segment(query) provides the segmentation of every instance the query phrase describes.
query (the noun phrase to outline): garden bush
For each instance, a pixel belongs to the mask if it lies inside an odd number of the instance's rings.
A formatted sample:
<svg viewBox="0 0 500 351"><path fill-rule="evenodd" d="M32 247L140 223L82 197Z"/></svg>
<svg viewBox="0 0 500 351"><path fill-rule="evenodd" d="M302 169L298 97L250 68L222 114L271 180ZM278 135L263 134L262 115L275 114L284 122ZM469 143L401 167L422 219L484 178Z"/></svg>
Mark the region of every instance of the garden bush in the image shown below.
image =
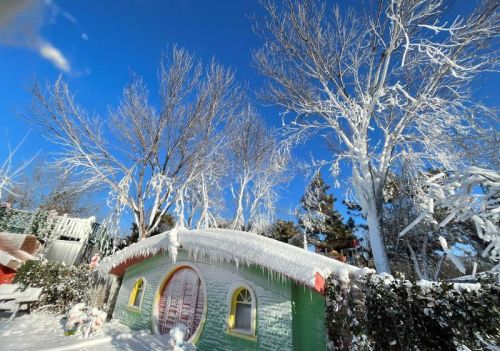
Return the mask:
<svg viewBox="0 0 500 351"><path fill-rule="evenodd" d="M20 284L21 288L32 287L38 287L43 289L40 301L36 306L50 305L54 305L58 307L62 310L75 303L82 302L87 302L89 295L89 290L93 285L94 279L87 265L77 266L66 266L60 263L47 261L35 260L29 260L24 263L18 268L14 282Z"/></svg>
<svg viewBox="0 0 500 351"><path fill-rule="evenodd" d="M500 345L500 288L494 276L487 276L480 278L478 284L465 284L418 282L411 282L402 278L384 277L370 274L355 286L330 278L328 286L327 326L332 348L336 350L375 350L379 351L434 350L458 350L462 351L483 350L498 350L497 345Z"/></svg>

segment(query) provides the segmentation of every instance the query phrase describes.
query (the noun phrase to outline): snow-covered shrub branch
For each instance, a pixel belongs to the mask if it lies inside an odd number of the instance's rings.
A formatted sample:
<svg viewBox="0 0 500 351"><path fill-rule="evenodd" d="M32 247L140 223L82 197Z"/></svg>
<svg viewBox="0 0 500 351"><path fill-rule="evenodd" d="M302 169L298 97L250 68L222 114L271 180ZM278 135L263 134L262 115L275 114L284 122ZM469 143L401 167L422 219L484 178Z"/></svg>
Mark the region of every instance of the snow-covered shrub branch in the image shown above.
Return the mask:
<svg viewBox="0 0 500 351"><path fill-rule="evenodd" d="M381 0L368 6L362 12L352 9L343 13L338 7L330 8L326 1L286 1L262 0L268 18L256 25L256 29L265 40L263 47L254 53L254 59L261 72L270 79L265 98L283 108L288 114L295 113L292 119L283 118L290 145L302 142L319 134L333 140L332 165L339 158L351 163L352 184L358 202L366 216L371 247L377 270L386 272L390 269L380 225L384 190L389 172L397 160L404 158L413 160L415 174L430 166L451 168L458 160L455 140L462 136L478 136L488 110L472 101L471 82L483 72L495 71L498 65L495 41L498 36L499 20L496 1L484 0L468 17L462 16L450 24L445 21L445 0Z"/></svg>
<svg viewBox="0 0 500 351"><path fill-rule="evenodd" d="M79 266L66 266L57 262L51 262L36 260L29 260L24 263L18 268L14 282L19 283L22 288L33 287L42 288L42 294L36 306L53 305L55 309L63 310L70 305L79 302L89 302L91 298L90 293L90 289L94 284L94 279L87 265Z"/></svg>

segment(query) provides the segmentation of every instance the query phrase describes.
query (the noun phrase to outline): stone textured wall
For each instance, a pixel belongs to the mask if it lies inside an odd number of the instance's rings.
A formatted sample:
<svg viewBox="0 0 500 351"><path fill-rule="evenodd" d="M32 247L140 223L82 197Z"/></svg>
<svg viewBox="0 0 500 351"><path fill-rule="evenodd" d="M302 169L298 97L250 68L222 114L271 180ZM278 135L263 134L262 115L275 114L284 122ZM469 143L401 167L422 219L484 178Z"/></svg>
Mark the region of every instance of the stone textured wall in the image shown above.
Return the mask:
<svg viewBox="0 0 500 351"><path fill-rule="evenodd" d="M249 350L293 350L292 323L293 312L292 307L291 284L290 280L272 276L256 267L238 267L230 264L203 262L193 262L181 251L176 264L191 263L201 271L202 278L205 282L207 291L207 313L202 333L197 343L198 350L236 350L240 351ZM122 286L119 293L113 317L134 329L150 329L152 325L152 320L151 316L157 290L172 266L169 257L165 255L159 255L142 262L128 269L124 277ZM227 334L227 318L231 288L235 282L244 282L252 288L256 296L257 310L256 340L250 340ZM145 291L140 311L134 311L127 308L129 295L136 280L143 276L146 280Z"/></svg>

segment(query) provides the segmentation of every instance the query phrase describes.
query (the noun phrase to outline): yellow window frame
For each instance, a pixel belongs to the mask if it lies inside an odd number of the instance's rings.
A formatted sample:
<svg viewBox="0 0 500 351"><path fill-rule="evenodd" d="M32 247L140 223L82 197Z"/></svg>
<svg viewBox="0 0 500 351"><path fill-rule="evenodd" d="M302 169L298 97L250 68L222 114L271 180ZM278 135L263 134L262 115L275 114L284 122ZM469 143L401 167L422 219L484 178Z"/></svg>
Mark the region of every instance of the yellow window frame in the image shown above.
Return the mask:
<svg viewBox="0 0 500 351"><path fill-rule="evenodd" d="M228 318L228 332L229 334L251 339L253 340L255 338L256 326L256 306L255 295L252 290L248 287L242 286L233 291L231 298L230 312ZM250 304L251 306L251 327L249 331L241 330L235 328L236 314L236 309L238 301L238 297L240 293L245 290L247 290L250 296L251 300Z"/></svg>
<svg viewBox="0 0 500 351"><path fill-rule="evenodd" d="M146 282L144 278L138 278L135 283L129 296L129 298L128 307L134 309L140 309L142 304L142 299L144 294ZM138 297L140 298L139 303L138 305L134 305L139 293L142 294Z"/></svg>

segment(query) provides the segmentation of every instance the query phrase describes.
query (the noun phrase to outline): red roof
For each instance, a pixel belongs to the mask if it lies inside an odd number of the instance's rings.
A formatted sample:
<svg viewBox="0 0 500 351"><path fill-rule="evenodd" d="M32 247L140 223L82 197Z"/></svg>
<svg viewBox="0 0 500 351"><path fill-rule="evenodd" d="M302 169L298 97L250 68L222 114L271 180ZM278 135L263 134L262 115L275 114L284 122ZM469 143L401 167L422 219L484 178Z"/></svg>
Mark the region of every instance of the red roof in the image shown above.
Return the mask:
<svg viewBox="0 0 500 351"><path fill-rule="evenodd" d="M135 256L126 260L122 262L118 265L112 268L109 273L119 276L123 276L125 274L125 270L129 267L146 259L152 256L153 255L142 255L140 256Z"/></svg>

